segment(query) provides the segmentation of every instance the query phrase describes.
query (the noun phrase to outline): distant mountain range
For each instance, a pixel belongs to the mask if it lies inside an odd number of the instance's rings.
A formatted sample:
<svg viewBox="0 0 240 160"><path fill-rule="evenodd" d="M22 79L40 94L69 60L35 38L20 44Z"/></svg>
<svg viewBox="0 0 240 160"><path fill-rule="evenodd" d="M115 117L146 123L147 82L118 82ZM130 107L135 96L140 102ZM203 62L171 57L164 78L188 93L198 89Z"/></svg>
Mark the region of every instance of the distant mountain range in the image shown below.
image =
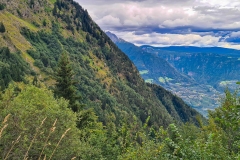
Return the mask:
<svg viewBox="0 0 240 160"><path fill-rule="evenodd" d="M239 56L240 54L240 50L226 48L216 47L203 47L187 46L177 46L161 47L155 47L147 45L144 45L140 47L143 48L148 48L148 47L164 51L169 51L185 53L212 53L224 55L235 56Z"/></svg>
<svg viewBox="0 0 240 160"><path fill-rule="evenodd" d="M204 115L207 116L207 110L215 108L220 105L220 98L223 94L224 89L228 86L229 88L233 90L237 87L236 83L240 78L239 70L240 68L240 51L238 50L216 47L200 48L202 47L180 46L161 47L143 46L139 47L120 38L108 31L107 34L112 40L123 52L129 56L129 57L137 67L141 75L145 80L146 82L158 84L181 97L186 102Z"/></svg>
<svg viewBox="0 0 240 160"><path fill-rule="evenodd" d="M230 82L235 82L240 79L239 69L240 67L240 51L238 50L222 48L214 47L209 48L189 47L165 47L163 48L147 46L140 47L146 52L151 53L166 60L179 72L190 77L200 84L215 86L213 87L221 92L225 87L223 82L231 84ZM230 86L233 90L235 88Z"/></svg>

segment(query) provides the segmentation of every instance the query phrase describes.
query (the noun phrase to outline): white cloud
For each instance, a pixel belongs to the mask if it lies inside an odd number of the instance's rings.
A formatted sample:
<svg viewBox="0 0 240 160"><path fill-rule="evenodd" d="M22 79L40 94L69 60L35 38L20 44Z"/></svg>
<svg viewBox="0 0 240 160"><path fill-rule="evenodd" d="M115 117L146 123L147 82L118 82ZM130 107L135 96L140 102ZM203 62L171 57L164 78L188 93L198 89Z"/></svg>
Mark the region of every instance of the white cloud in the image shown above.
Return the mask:
<svg viewBox="0 0 240 160"><path fill-rule="evenodd" d="M135 43L140 42L148 44L177 45L196 45L203 46L201 45L225 46L233 46L229 44L221 44L225 42L218 42L224 32L234 32L230 35L234 37L236 31L240 30L240 21L239 17L240 13L240 0L162 0L113 0L109 1L101 0L76 0L87 9L92 17L99 25L104 30L109 30L115 33L124 33L121 38ZM156 36L154 32L158 32L159 35ZM131 34L135 32L139 34Z"/></svg>
<svg viewBox="0 0 240 160"><path fill-rule="evenodd" d="M104 16L101 20L100 22L107 26L112 26L113 25L117 26L121 26L121 23L119 18L115 17L114 17L111 15L106 15L108 16Z"/></svg>
<svg viewBox="0 0 240 160"><path fill-rule="evenodd" d="M118 36L124 39L129 39L128 41L132 43L134 43L138 45L149 44L154 44L155 46L170 45L182 45L186 46L190 45L197 46L215 46L218 44L219 38L220 37L214 37L209 35L203 36L198 35L194 34L184 34L186 35L178 34L166 34L154 33L144 34L140 36L134 34L134 32L115 32L117 36Z"/></svg>
<svg viewBox="0 0 240 160"><path fill-rule="evenodd" d="M232 32L229 37L233 38L240 37L240 31L236 32Z"/></svg>

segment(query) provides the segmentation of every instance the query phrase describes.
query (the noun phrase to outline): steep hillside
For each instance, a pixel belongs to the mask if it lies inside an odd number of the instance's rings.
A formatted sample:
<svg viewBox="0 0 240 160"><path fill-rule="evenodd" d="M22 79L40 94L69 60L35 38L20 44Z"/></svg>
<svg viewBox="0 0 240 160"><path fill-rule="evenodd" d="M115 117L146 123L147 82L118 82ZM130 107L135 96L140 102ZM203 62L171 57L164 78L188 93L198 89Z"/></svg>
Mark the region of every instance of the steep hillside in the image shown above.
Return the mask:
<svg viewBox="0 0 240 160"><path fill-rule="evenodd" d="M59 56L63 51L69 54L76 77L78 91L82 98L82 103L84 103L86 108L93 108L101 121L106 125L113 122L118 126L123 121L132 122L136 120L140 123L145 122L150 115L149 125L160 126L166 126L176 120L180 122L192 121L196 122L195 116L199 114L196 111L188 112L189 107L180 101L173 102L174 108L171 103L166 103L162 101L158 94L142 80L138 71L126 55L118 49L118 48L98 26L92 20L88 13L78 4L71 0L44 0L40 1L36 0L13 0L9 1L5 0L0 0L2 8L0 12L0 20L3 24L6 30L0 34L0 48L8 47L10 54L14 55L19 54L21 61L26 61L29 65L25 65L28 71L24 72L25 78L23 78L26 83L32 83L34 76L51 88L52 88L55 82L53 78L58 62ZM17 79L11 78L15 81L22 81L22 79ZM8 80L4 85L8 86ZM165 101L172 101L170 98ZM174 96L168 93L168 96ZM185 115L183 119L182 112ZM178 109L182 110L179 113ZM172 109L170 112L168 108ZM10 61L5 63L11 63Z"/></svg>
<svg viewBox="0 0 240 160"><path fill-rule="evenodd" d="M190 79L190 78L186 76L181 74L164 59L153 54L149 54L149 53L144 51L139 47L135 46L135 45L117 37L117 36L110 32L105 32L119 48L125 53L126 53L131 60L138 68L142 77L148 82L155 82L160 81L165 79L169 79L172 83L186 82L184 83L189 84L194 83L194 81Z"/></svg>

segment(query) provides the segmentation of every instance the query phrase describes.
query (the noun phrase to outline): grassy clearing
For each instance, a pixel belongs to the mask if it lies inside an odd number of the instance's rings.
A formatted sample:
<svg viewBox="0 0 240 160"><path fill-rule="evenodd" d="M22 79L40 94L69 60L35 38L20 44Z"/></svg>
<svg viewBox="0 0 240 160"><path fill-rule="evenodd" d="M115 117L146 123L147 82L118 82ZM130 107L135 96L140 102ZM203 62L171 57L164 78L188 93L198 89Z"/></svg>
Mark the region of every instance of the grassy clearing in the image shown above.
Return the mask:
<svg viewBox="0 0 240 160"><path fill-rule="evenodd" d="M53 5L56 1L57 0L49 0Z"/></svg>
<svg viewBox="0 0 240 160"><path fill-rule="evenodd" d="M104 83L108 86L110 86L110 85L112 82L112 78L107 75L110 75L110 71L108 67L104 64L104 62L94 55L92 54L94 53L90 53L91 61L90 60L90 65L96 72L96 76L97 78L102 80L102 83Z"/></svg>
<svg viewBox="0 0 240 160"><path fill-rule="evenodd" d="M2 40L5 41L5 46L7 46L9 47L11 51L15 51L15 49L17 49L21 51L23 53L24 51L25 53L27 49L31 48L31 46L29 42L20 34L20 27L23 26L27 27L31 25L25 25L28 23L23 23L22 20L21 20L10 13L8 12L1 12L0 14L0 18L4 25L6 29L6 31Z"/></svg>
<svg viewBox="0 0 240 160"><path fill-rule="evenodd" d="M34 61L31 56L28 55L26 51L32 47L30 43L21 35L20 30L21 27L26 27L34 31L37 31L36 27L35 27L31 24L15 16L8 12L1 12L0 14L0 18L2 22L3 22L6 29L6 31L3 36L2 34L1 41L2 47L5 46L9 47L12 52L17 51L15 50L20 50L24 59L27 61L36 72L40 72L38 68L33 66L33 63Z"/></svg>
<svg viewBox="0 0 240 160"><path fill-rule="evenodd" d="M37 30L38 32L38 28L34 25L33 24L26 21L10 13L6 11L5 14L7 17L11 19L11 22L16 22L20 23L21 26L24 26L30 29L31 30L36 32Z"/></svg>

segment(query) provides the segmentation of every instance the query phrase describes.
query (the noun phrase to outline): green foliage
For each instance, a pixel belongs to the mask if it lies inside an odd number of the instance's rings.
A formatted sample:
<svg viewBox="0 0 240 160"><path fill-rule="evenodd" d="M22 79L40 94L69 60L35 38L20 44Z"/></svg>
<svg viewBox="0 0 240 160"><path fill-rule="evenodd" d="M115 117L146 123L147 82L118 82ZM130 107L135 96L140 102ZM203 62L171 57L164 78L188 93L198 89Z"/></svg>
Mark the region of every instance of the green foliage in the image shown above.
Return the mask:
<svg viewBox="0 0 240 160"><path fill-rule="evenodd" d="M72 69L68 55L64 52L60 57L57 71L56 76L56 85L54 92L57 97L62 97L68 100L69 100L69 106L74 112L78 112L80 108L80 104L76 101L80 98L77 95L75 84L76 83L73 78L74 78L74 74Z"/></svg>
<svg viewBox="0 0 240 160"><path fill-rule="evenodd" d="M107 115L114 114L117 120L115 123L118 125L120 119L124 119L128 114L133 115L135 114L144 122L148 116L148 114L165 113L160 115L158 114L154 115L150 122L157 126L160 124L167 126L171 118L167 114L168 114L164 108L157 99L156 97L146 96L150 95L150 91L140 78L134 77L139 80L139 84L129 86L119 79L116 75L114 67L109 67L110 71L106 77L107 78L113 80L114 82L110 87L112 94L110 94L106 87L96 75L98 70L90 66L92 62L92 57L88 54L92 52L91 48L95 48L94 56L98 57L100 62L106 64L106 66L110 65L115 67L119 65L124 66L119 64L121 61L116 56L116 65L111 64L111 61L107 61L105 56L99 48L97 42L92 41L92 44L84 42L78 42L72 37L66 39L62 36L59 28L59 24L53 22L52 33L49 33L41 31L36 33L31 32L25 28L22 29L22 33L31 43L34 46L35 50L28 50L28 52L35 60L35 65L40 64L40 68L43 71L50 67L55 73L56 71L57 61L62 53L67 51L72 62L72 66L74 70L75 77L80 83L76 85L79 94L82 95L83 99L82 103L86 104L87 108L93 107L100 120L105 124L107 123ZM133 67L130 62L127 67L127 71L123 72L123 76L127 72L128 75L133 70L128 67ZM151 106L156 106L154 112L151 113L148 111ZM106 52L109 52L107 48L105 46ZM116 92L117 90L122 92ZM120 110L117 108L123 108ZM131 78L130 74L128 77Z"/></svg>
<svg viewBox="0 0 240 160"><path fill-rule="evenodd" d="M12 80L18 82L23 81L24 79L25 74L29 74L30 72L30 70L28 64L24 61L19 52L15 53L10 53L10 52L9 48L5 47L1 48L0 49L0 84L1 90L4 90Z"/></svg>
<svg viewBox="0 0 240 160"><path fill-rule="evenodd" d="M4 10L6 6L5 4L1 3L0 4L0 10Z"/></svg>
<svg viewBox="0 0 240 160"><path fill-rule="evenodd" d="M222 103L222 106L218 108L214 111L210 111L209 113L210 117L214 120L217 126L222 128L225 133L229 136L227 146L229 150L235 153L238 153L240 150L240 135L239 131L240 127L240 114L239 116L240 111L240 107L239 103L240 101L239 92L238 90L233 93L232 93L228 90L226 90L225 93L225 98Z"/></svg>
<svg viewBox="0 0 240 160"><path fill-rule="evenodd" d="M35 4L34 0L30 0L29 6L30 8L34 8L34 4Z"/></svg>
<svg viewBox="0 0 240 160"><path fill-rule="evenodd" d="M1 157L5 157L12 146L12 142L16 141L17 137L21 136L11 152L9 156L12 159L23 159L23 157L28 151L28 159L38 159L43 148L46 147L43 151L42 156L46 155L49 158L57 146L57 148L54 154L54 159L70 159L80 154L80 149L79 132L75 124L77 117L71 110L67 108L68 104L64 99L55 100L52 93L46 89L42 89L31 86L26 86L20 93L16 93L13 86L9 87L2 96L0 105L1 113L0 117L2 122L6 114L11 114L7 122L8 126L5 130L0 142ZM64 136L59 146L58 143L62 136ZM66 132L69 128L70 130Z"/></svg>
<svg viewBox="0 0 240 160"><path fill-rule="evenodd" d="M239 157L239 145L240 147L239 138L239 125L240 121L238 113L240 114L238 104L239 100L239 96L237 92L233 93L226 91L226 97L223 101L222 106L221 106L215 110L210 112L208 122L206 126L201 125L199 128L192 124L188 123L179 127L171 123L166 130L162 128L158 130L150 129L146 130L142 130L135 135L141 135L141 143L133 145L126 147L125 152L118 159L139 159L137 160L146 159L191 159L198 160L204 159L219 160L219 159L223 160L238 159ZM135 141L133 140L132 144L136 143L137 139ZM128 141L131 142L132 140Z"/></svg>
<svg viewBox="0 0 240 160"><path fill-rule="evenodd" d="M198 120L197 122L196 116L199 116L205 123L205 121L202 115L200 115L197 111L190 107L180 98L170 92L166 90L160 86L153 84L148 84L148 86L152 88L152 89L156 95L161 101L166 108L170 115L176 119L174 120L183 121L184 123L189 122L191 122L197 124L195 125L199 125Z"/></svg>
<svg viewBox="0 0 240 160"><path fill-rule="evenodd" d="M131 117L136 116L139 124L144 123L149 115L151 118L148 125L158 127L162 125L166 128L175 119L181 123L190 120L196 121L195 118L196 113L192 110L188 112L189 107L175 97L174 106L169 103L163 103L162 101L152 88L146 85L139 75L137 70L127 56L119 50L116 46L96 24L91 19L87 12L75 2L68 0L64 1L58 0L54 5L53 11L56 18L55 22L52 20L52 32L43 30L36 32L32 32L26 28L22 28L21 32L34 47L27 52L35 59L34 64L47 74L57 71L57 64L61 53L67 52L71 61L75 76L79 83L76 84L77 92L83 99L83 103L87 105L84 109L93 108L100 121L105 125L112 122L119 126L121 119L128 119L130 124L133 120ZM65 38L62 33L62 29L69 25L73 26L74 32L79 31L76 35ZM116 120L110 122L107 117L113 114ZM171 112L166 109L171 107ZM57 20L61 18L61 23ZM64 33L69 31L64 30ZM171 97L170 92L168 97Z"/></svg>
<svg viewBox="0 0 240 160"><path fill-rule="evenodd" d="M47 25L46 19L44 19L42 23L44 27L45 26Z"/></svg>
<svg viewBox="0 0 240 160"><path fill-rule="evenodd" d="M18 16L21 17L22 17L22 14L18 8L17 10Z"/></svg>
<svg viewBox="0 0 240 160"><path fill-rule="evenodd" d="M42 63L43 62L38 59L34 61L34 65L41 69L45 68L44 67L44 64Z"/></svg>

